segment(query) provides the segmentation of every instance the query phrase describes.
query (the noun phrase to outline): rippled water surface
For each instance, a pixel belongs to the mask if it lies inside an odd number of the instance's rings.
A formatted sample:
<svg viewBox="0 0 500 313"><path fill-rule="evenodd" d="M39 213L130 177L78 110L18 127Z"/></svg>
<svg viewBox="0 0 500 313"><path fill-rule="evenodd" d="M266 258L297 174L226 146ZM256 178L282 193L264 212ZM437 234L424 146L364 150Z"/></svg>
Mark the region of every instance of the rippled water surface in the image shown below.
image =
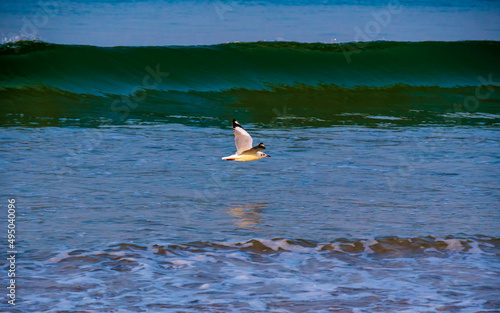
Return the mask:
<svg viewBox="0 0 500 313"><path fill-rule="evenodd" d="M397 128L338 127L326 128L259 128L249 124L247 128L257 141L264 141L271 158L254 162L224 162L219 158L234 152L232 129L208 128L171 124L92 128L3 128L1 134L1 169L4 182L3 198L15 197L18 203L19 255L19 312L135 312L139 311L236 312L494 312L499 310L499 252L498 130L486 127L411 127Z"/></svg>
<svg viewBox="0 0 500 313"><path fill-rule="evenodd" d="M5 212L8 199L16 199L16 307L6 304L7 257L0 258L1 312L23 313L184 312L256 313L281 312L403 313L432 312L467 313L500 312L500 168L499 164L500 86L500 2L491 0L425 1L347 1L343 0L243 1L128 1L0 0L0 212ZM231 120L235 117L253 136L255 145L263 141L271 158L250 162L228 162L220 159L235 152ZM7 218L0 217L0 251L7 252Z"/></svg>

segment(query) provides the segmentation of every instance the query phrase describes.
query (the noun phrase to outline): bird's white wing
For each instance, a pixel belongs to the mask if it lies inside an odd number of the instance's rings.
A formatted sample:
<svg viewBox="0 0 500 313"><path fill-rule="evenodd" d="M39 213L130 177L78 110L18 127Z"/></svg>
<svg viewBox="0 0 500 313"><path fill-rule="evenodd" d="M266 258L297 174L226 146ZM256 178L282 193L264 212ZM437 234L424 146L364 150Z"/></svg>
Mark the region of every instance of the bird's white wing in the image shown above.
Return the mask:
<svg viewBox="0 0 500 313"><path fill-rule="evenodd" d="M235 136L236 154L240 154L243 152L252 148L252 143L253 141L251 137L241 126L236 120L233 120L233 131Z"/></svg>

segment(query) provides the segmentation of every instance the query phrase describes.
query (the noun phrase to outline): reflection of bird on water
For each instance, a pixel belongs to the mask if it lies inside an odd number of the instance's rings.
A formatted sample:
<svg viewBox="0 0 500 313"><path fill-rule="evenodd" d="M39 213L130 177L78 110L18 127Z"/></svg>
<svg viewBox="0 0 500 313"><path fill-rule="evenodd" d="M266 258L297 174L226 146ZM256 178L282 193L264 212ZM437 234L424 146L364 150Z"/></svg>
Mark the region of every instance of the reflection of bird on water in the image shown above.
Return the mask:
<svg viewBox="0 0 500 313"><path fill-rule="evenodd" d="M261 214L264 208L268 205L264 203L262 204L250 205L240 206L234 207L229 209L229 214L234 217L238 218L236 224L241 228L256 228L255 226L258 224L262 224L262 218Z"/></svg>

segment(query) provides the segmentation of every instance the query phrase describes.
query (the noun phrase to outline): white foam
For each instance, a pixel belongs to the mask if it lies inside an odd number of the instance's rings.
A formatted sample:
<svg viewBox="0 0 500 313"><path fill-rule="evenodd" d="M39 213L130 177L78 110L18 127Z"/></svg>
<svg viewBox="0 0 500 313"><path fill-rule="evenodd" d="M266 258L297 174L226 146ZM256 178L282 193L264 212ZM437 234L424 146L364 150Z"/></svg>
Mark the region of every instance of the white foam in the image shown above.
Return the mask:
<svg viewBox="0 0 500 313"><path fill-rule="evenodd" d="M430 252L443 253L439 251L435 248L431 247L432 248L427 248L423 250L423 251L427 253Z"/></svg>
<svg viewBox="0 0 500 313"><path fill-rule="evenodd" d="M291 251L296 251L300 250L301 251L305 250L305 248L294 244L290 244L284 239L277 240L261 239L255 239L267 247L274 251L278 251L281 247L282 250ZM242 248L250 247L254 245L254 241L247 241L243 242L223 242L217 244L230 247L244 247Z"/></svg>
<svg viewBox="0 0 500 313"><path fill-rule="evenodd" d="M123 251L112 251L110 252L95 252L94 255L109 255L121 257L121 256L125 256L127 254Z"/></svg>
<svg viewBox="0 0 500 313"><path fill-rule="evenodd" d="M437 241L442 241L446 243L447 245L447 250L456 251L458 252L464 250L464 246L462 244L460 240L456 239L443 239Z"/></svg>
<svg viewBox="0 0 500 313"><path fill-rule="evenodd" d="M495 247L496 246L490 243L483 242L482 245L492 248L493 248Z"/></svg>
<svg viewBox="0 0 500 313"><path fill-rule="evenodd" d="M280 248L287 251L298 250L304 250L304 248L296 245L292 245L288 243L285 239L278 240L276 241L272 240L260 239L259 241L266 246L270 248L275 251L278 251Z"/></svg>
<svg viewBox="0 0 500 313"><path fill-rule="evenodd" d="M390 116L384 116L382 115L378 116L366 115L365 118L373 119L384 120L402 120L404 119L400 117Z"/></svg>
<svg viewBox="0 0 500 313"><path fill-rule="evenodd" d="M369 240L361 242L363 244L364 248L364 252L368 254L373 253L375 252L369 247L378 244L379 242L373 239L369 239Z"/></svg>
<svg viewBox="0 0 500 313"><path fill-rule="evenodd" d="M149 264L144 263L140 263L139 266L133 268L132 271L133 272L137 274L146 279L148 279L150 280L154 278L154 272L152 268Z"/></svg>
<svg viewBox="0 0 500 313"><path fill-rule="evenodd" d="M241 271L238 272L240 273L234 273L237 274L237 275L226 280L230 283L233 284L243 284L256 283L262 281L262 279L251 274L251 272Z"/></svg>
<svg viewBox="0 0 500 313"><path fill-rule="evenodd" d="M345 253L346 252L342 250L340 246L340 244L332 244L333 250L334 251Z"/></svg>
<svg viewBox="0 0 500 313"><path fill-rule="evenodd" d="M244 275L240 275L235 277L234 276L234 280L249 280L250 278L248 276Z"/></svg>
<svg viewBox="0 0 500 313"><path fill-rule="evenodd" d="M177 267L192 267L192 263L191 261L183 260L174 260L170 262L175 265Z"/></svg>
<svg viewBox="0 0 500 313"><path fill-rule="evenodd" d="M467 253L476 254L484 254L484 250L483 252L479 247L477 242L472 241L467 244L471 247L467 252Z"/></svg>
<svg viewBox="0 0 500 313"><path fill-rule="evenodd" d="M237 247L239 245L248 246L248 244L245 240L245 242L218 242L217 245L225 246L230 247Z"/></svg>
<svg viewBox="0 0 500 313"><path fill-rule="evenodd" d="M56 263L61 261L62 260L67 258L70 257L69 253L67 252L62 252L57 255L49 259L48 262L52 263Z"/></svg>
<svg viewBox="0 0 500 313"><path fill-rule="evenodd" d="M344 253L346 252L342 250L339 243L330 243L329 246L332 247L332 251L335 251L339 252ZM317 247L316 246L315 250L320 251L325 247L325 245L321 245Z"/></svg>

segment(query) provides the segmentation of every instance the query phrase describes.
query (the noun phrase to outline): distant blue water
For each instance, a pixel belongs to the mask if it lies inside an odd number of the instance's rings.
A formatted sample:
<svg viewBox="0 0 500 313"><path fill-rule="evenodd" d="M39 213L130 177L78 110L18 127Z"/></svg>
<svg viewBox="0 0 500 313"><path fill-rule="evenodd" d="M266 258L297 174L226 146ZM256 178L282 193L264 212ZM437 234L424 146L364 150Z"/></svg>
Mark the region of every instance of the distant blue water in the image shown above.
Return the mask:
<svg viewBox="0 0 500 313"><path fill-rule="evenodd" d="M0 6L0 33L5 41L21 36L35 38L54 43L112 46L190 45L211 44L239 41L259 41L341 42L384 40L393 41L421 41L500 40L500 1L458 1L324 1L237 1L227 0L205 1L43 1L1 1Z"/></svg>

